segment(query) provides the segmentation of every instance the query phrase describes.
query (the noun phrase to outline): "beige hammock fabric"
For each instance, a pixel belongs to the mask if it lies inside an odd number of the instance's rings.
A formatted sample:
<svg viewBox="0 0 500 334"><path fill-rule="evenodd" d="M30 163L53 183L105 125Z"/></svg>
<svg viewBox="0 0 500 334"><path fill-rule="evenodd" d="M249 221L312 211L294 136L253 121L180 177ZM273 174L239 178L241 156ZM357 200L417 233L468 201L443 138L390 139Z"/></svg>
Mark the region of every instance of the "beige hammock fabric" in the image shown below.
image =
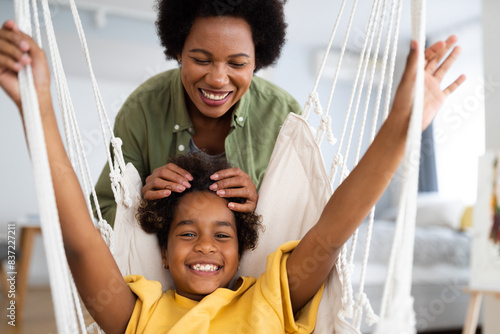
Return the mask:
<svg viewBox="0 0 500 334"><path fill-rule="evenodd" d="M256 211L263 216L264 232L260 235L258 247L253 251L249 251L243 255L238 275L258 277L264 271L267 256L288 240L300 240L317 221L324 207L332 194L332 190L319 147L307 122L298 115L290 114L283 125L275 145L259 194L259 200ZM124 176L129 188L131 197L136 204L128 208L118 201L115 223L115 258L123 275L140 274L150 279L161 281L164 290L174 288L168 271L162 268L160 250L156 236L144 232L135 219L136 209L140 197L142 186L139 175L132 165L128 164ZM332 270L325 288L317 319L316 333L332 333L333 327L337 333L358 333L355 329L342 318L342 286L336 270ZM314 266L314 256L311 256L310 266ZM329 245L324 245L326 252ZM307 266L303 271L307 273Z"/></svg>

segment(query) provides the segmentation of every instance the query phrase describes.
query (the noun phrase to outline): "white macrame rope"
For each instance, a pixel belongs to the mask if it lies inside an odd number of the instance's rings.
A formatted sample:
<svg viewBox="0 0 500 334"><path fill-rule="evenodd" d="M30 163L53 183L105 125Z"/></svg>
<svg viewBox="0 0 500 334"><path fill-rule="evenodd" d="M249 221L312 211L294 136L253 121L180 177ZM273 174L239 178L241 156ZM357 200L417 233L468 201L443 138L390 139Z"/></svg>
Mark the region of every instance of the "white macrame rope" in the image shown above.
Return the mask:
<svg viewBox="0 0 500 334"><path fill-rule="evenodd" d="M392 91L396 57L397 53L399 32L400 30L401 17L403 5L403 0L394 0L397 1L397 6L396 23L394 28L393 41L392 43L393 47L391 53L389 69L388 80L386 91L385 103L384 107L383 120L387 119L389 112Z"/></svg>
<svg viewBox="0 0 500 334"><path fill-rule="evenodd" d="M385 16L386 1L384 1L382 11L382 18L379 25L379 31L377 35L377 41L375 49L373 63L368 86L365 103L365 108L363 114L363 118L361 124L360 137L359 135L354 165L358 164L361 153L362 140L365 130L366 121L367 117L370 98L371 89L373 85L373 80L374 80L379 48L382 35L382 30L384 22ZM356 248L357 234L357 230L353 237L350 255L349 259L349 263L354 263L354 255ZM373 115L372 130L372 135L376 130L378 115L378 109L376 105ZM382 94L381 83L378 90L377 100L379 100ZM375 136L371 136L370 143L373 141L374 137ZM359 289L363 289L363 284L361 284ZM371 213L370 217L374 217ZM383 83L383 80L378 81ZM371 236L367 236L368 239ZM374 209L372 209L373 214Z"/></svg>
<svg viewBox="0 0 500 334"><path fill-rule="evenodd" d="M411 286L416 208L416 199L418 188L418 169L419 165L422 116L423 108L425 67L425 9L426 5L425 0L412 0L412 24L413 38L418 41L419 49L418 67L415 88L415 98L408 133L408 137L403 164L403 181L394 240L382 302L380 315L381 319L376 333L386 333L389 327L409 332L415 332L415 315L412 307Z"/></svg>
<svg viewBox="0 0 500 334"><path fill-rule="evenodd" d="M347 46L347 44L352 28L352 24L354 20L355 15L358 2L358 0L355 0L353 3L351 12L349 20L340 53L339 58L330 90L327 102L326 113L330 114L331 105L332 103L334 94L338 79L341 67ZM333 146L337 142L336 138L335 141L329 141ZM318 143L321 144L322 138L321 137L320 141L317 140Z"/></svg>
<svg viewBox="0 0 500 334"><path fill-rule="evenodd" d="M373 36L372 32L374 28L375 23L380 1L375 0L373 4L367 28L367 35L366 35L357 70L356 78L354 82L348 109L344 124L337 154L335 158L342 156L342 175L339 178L339 184L342 182L346 173L346 157L341 155L340 152L347 128L347 124L350 117L353 102L358 80L361 72L364 72L363 77L363 81L368 67L364 66L362 71L362 64L365 65L365 57L368 58L366 55L371 47L371 43L368 49L369 40L373 40ZM352 282L351 278L353 266L349 264L340 271L339 274L342 278L343 283L344 297L348 302L346 306L350 308L344 313L351 314L352 319L352 311L349 305L354 304L353 299ZM342 265L347 264L346 255L346 251L344 250L340 253L341 263ZM330 174L331 179L334 180L337 169L336 165ZM336 159L337 162L341 159Z"/></svg>
<svg viewBox="0 0 500 334"><path fill-rule="evenodd" d="M64 128L67 141L67 147L69 151L73 152L73 148L77 149L72 161L73 167L80 170L81 180L85 195L89 193L89 189L91 189L94 204L97 208L98 221L96 225L111 251L114 252L114 242L112 229L102 217L99 207L99 204L93 186L93 182L90 170L86 156L80 132L77 123L76 116L63 67L55 34L51 20L50 11L47 0L42 0L43 11L53 68L60 103L65 126ZM92 214L89 196L85 196L90 217Z"/></svg>
<svg viewBox="0 0 500 334"><path fill-rule="evenodd" d="M372 143L375 137L377 126L378 117L380 109L380 104L383 88L383 83L385 80L385 74L387 66L389 49L391 41L392 29L394 22L394 18L396 10L396 0L392 2L391 10L391 14L389 22L385 48L382 62L381 77L379 81L381 83L378 88L377 97L374 112L370 137L370 143ZM364 286L364 277L369 251L369 246L371 238L371 233L374 217L375 208L373 208L370 214L367 237L365 244L365 253L361 277L360 291L361 293ZM353 245L351 248L350 259L350 263L354 262L354 252L356 243L354 238L353 241ZM355 161L356 165L359 161L361 146L361 138L358 142L358 147ZM392 83L394 77L388 77L388 81ZM364 132L364 126L363 124L361 132ZM398 31L398 27L396 27L396 31ZM355 236L357 236L356 232Z"/></svg>
<svg viewBox="0 0 500 334"><path fill-rule="evenodd" d="M38 11L37 0L32 0L31 4L32 6L33 14L33 18L35 26L35 34L34 36L36 41L40 48L42 48L42 41L40 29L39 19L38 15Z"/></svg>
<svg viewBox="0 0 500 334"><path fill-rule="evenodd" d="M395 54L397 47L397 39L399 35L400 21L399 19L400 15L395 15L398 13L398 1L400 10L402 1L393 0L391 5L390 14L385 45L382 62L381 75L378 88L374 111L375 115L372 124L372 130L370 136L370 142L372 142L375 136L377 127L377 122L379 115L382 95L385 82L387 78L387 90L389 94L386 96L386 100L389 99L392 92L393 80L394 82L393 73L395 63L391 63L388 67L389 59L389 54L392 35L394 29L395 39L393 42L393 53ZM383 120L387 119L387 115L383 114ZM386 71L389 71L388 75L386 77ZM396 16L399 18L396 20Z"/></svg>
<svg viewBox="0 0 500 334"><path fill-rule="evenodd" d="M104 141L106 144L108 135L108 133L114 150L113 154L115 159L112 159L107 145L105 144L110 170L111 184L116 201L122 200L127 207L131 205L132 201L129 197L129 192L123 180L119 175L125 170L125 163L121 149L121 141L116 140L109 119L105 110L104 104L93 69L87 44L81 21L74 0L70 0L70 6L77 31L85 57L89 71L96 101L99 118ZM123 196L121 196L120 188L123 192Z"/></svg>
<svg viewBox="0 0 500 334"><path fill-rule="evenodd" d="M375 16L377 5L379 1L375 0L373 4L367 28L367 34L364 41L361 53L360 54L360 58L356 72L347 111L345 116L345 120L343 126L342 133L340 137L340 141L338 145L338 149L331 168L330 175L330 179L332 182L335 180L339 165L336 164L336 162L342 162L342 171L345 171L346 158L341 154L341 148L342 150L344 140L352 110L352 106L354 102L354 97L357 90L358 83L362 70L362 66L364 63L364 59L366 55L368 43L370 32L375 20Z"/></svg>
<svg viewBox="0 0 500 334"><path fill-rule="evenodd" d="M69 108L71 104L68 104L67 96L64 90L64 83L66 80L65 76L60 73L62 64L58 47L56 43L54 45L55 38L52 37L54 29L52 23L50 11L48 3L46 0L41 0L43 15L48 39L50 58L52 61L52 71L53 69L56 85L59 105L62 111L63 123L68 156L73 166L75 163L75 155L73 149L73 142L69 132L70 127L69 120L65 111Z"/></svg>
<svg viewBox="0 0 500 334"><path fill-rule="evenodd" d="M343 0L333 29L324 55L319 69L317 74L315 83L304 108L303 119L308 120L313 103L317 107L319 104L319 100L317 97L317 88L319 84L321 78L331 49L336 32L342 16L346 1L347 0Z"/></svg>
<svg viewBox="0 0 500 334"><path fill-rule="evenodd" d="M371 55L371 50L373 45L375 34L376 26L379 21L377 20L378 16L377 15L380 11L380 7L381 0L375 0L374 2L372 14L367 31L367 35L365 40L365 44L368 40L368 44L363 53L358 67L361 78L359 86L357 84L353 89L349 106L349 111L352 107L352 103L354 96L356 96L350 124L351 124L347 138L346 147L343 156L344 156L342 170L346 170L347 166L348 157L357 120L362 93L364 89L368 67ZM338 185L344 180L343 174L339 178ZM341 138L341 143L344 141L345 135L344 131ZM367 94L369 94L370 86L367 89ZM360 131L360 137L364 136L363 135L362 131ZM341 149L341 145L339 145L339 150Z"/></svg>
<svg viewBox="0 0 500 334"><path fill-rule="evenodd" d="M74 333L78 331L78 324L75 314L69 310L77 307L71 292L70 276L65 255L52 184L52 180L44 137L39 105L33 77L31 67L27 66L18 73L27 139L34 171L35 185L39 207L41 225L44 232L42 236L47 254L47 263L49 271L52 295L55 312L59 315L56 320L58 331L64 333ZM30 35L32 34L29 1L15 0L16 20L21 30Z"/></svg>
<svg viewBox="0 0 500 334"><path fill-rule="evenodd" d="M394 23L394 17L397 9L396 6L396 1L393 1L391 7L391 13L389 21L384 54L382 62L381 77L379 81L380 83L378 89L376 102L373 115L372 127L370 137L370 143L372 143L376 134L377 124L380 108L380 104L383 88L383 83L385 80L385 74L387 66L389 49L391 40L392 30ZM357 295L363 294L369 255L374 220L375 206L371 211L369 217L366 236L365 247L361 270L359 287ZM349 263L353 263L356 248L357 230L353 237L353 240L351 248ZM355 165L358 163L361 149L361 137L358 142L358 146ZM391 75L388 79L392 86L393 77ZM361 315L355 315L356 319L361 319ZM363 123L361 133L364 133L364 121ZM359 328L360 323L355 323L356 328ZM397 26L395 31L399 31L398 26ZM385 3L384 7L383 11L385 11ZM365 110L365 116L366 114L366 108Z"/></svg>
<svg viewBox="0 0 500 334"><path fill-rule="evenodd" d="M385 19L386 7L388 0L384 0L383 3L380 15L381 16L378 27L377 40L376 38L375 48L373 52L372 65L368 85L366 89L365 102L358 141L358 143L355 158L355 164L356 166L360 159L362 144L362 140L364 136L366 123L370 104L371 95L373 87L377 65L381 41ZM373 121L372 125L376 125L378 118L378 110L376 106L373 112ZM381 93L382 81L381 79L380 82L378 92ZM350 136L354 133L354 128L352 128ZM379 99L379 96L376 97Z"/></svg>

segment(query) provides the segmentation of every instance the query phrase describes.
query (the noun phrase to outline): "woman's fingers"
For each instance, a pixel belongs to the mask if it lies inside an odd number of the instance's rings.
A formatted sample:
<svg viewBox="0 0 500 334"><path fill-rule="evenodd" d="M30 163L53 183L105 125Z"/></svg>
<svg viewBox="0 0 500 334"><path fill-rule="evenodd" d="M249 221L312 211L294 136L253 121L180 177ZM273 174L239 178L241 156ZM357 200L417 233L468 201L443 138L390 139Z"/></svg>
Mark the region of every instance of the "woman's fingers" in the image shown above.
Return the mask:
<svg viewBox="0 0 500 334"><path fill-rule="evenodd" d="M144 192L144 189L143 192L143 199L150 201L151 200L155 200L164 198L170 196L172 192L169 190L165 189L163 190L149 190Z"/></svg>
<svg viewBox="0 0 500 334"><path fill-rule="evenodd" d="M255 205L251 203L245 202L247 203L238 203L230 202L228 205L228 206L232 211L248 213L254 212L255 208Z"/></svg>
<svg viewBox="0 0 500 334"><path fill-rule="evenodd" d="M224 198L241 198L245 199L245 203L239 203L229 202L228 207L234 211L243 212L252 212L255 210L258 198L257 190L249 175L245 173L240 168L232 168L220 171L211 176L211 180L218 180L210 186L210 190L216 191L217 195Z"/></svg>
<svg viewBox="0 0 500 334"><path fill-rule="evenodd" d="M146 183L143 188L143 198L146 200L160 199L161 198L167 197L173 192L182 192L186 189L191 187L189 181L193 180L191 174L174 164L170 163L154 170L152 174L146 178Z"/></svg>

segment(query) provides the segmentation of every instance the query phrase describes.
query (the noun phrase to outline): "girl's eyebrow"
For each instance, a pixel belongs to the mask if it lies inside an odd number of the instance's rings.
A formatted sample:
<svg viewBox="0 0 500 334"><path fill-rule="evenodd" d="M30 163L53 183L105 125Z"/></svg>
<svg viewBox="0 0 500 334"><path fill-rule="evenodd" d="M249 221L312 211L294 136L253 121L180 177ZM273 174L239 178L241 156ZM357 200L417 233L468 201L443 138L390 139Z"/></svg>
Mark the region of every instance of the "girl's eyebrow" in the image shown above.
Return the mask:
<svg viewBox="0 0 500 334"><path fill-rule="evenodd" d="M189 220L183 220L178 222L175 226L176 227L178 227L184 225L191 225L195 223L196 221L192 219L187 219Z"/></svg>
<svg viewBox="0 0 500 334"><path fill-rule="evenodd" d="M233 226L230 222L222 221L216 221L217 226L224 226L233 227Z"/></svg>
<svg viewBox="0 0 500 334"><path fill-rule="evenodd" d="M197 52L202 53L212 58L213 54L206 50L202 49L192 49L188 51L191 52ZM244 53L239 53L237 54L229 55L228 58L232 58L241 57L251 58L248 54Z"/></svg>
<svg viewBox="0 0 500 334"><path fill-rule="evenodd" d="M175 226L175 228L185 225L192 225L198 221L193 219L189 219L187 220L183 220L178 222ZM216 225L219 226L224 226L233 227L233 226L230 222L224 221L216 221Z"/></svg>

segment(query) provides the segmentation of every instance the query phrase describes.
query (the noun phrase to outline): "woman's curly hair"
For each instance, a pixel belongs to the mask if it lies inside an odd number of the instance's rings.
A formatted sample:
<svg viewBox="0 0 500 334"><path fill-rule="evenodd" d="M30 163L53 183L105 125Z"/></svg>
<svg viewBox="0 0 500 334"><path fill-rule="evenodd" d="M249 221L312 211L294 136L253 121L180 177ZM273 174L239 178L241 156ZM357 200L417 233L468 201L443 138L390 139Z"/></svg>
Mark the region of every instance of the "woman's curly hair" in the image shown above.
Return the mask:
<svg viewBox="0 0 500 334"><path fill-rule="evenodd" d="M175 164L189 172L193 177L193 181L190 182L191 186L181 193L172 192L170 196L162 199L148 201L142 200L139 206L138 211L136 216L143 230L148 233L156 234L159 244L162 249L167 249L169 231L176 211L179 207L180 198L189 193L203 191L212 192L208 187L214 183L209 177L218 171L232 167L223 159L210 159L205 154L199 153L191 153L171 159L170 162ZM254 213L233 212L235 218L238 244L238 252L240 256L248 249L254 249L257 244L259 229L262 229L261 221L261 217ZM246 200L242 198L227 198L228 202L242 203Z"/></svg>
<svg viewBox="0 0 500 334"><path fill-rule="evenodd" d="M189 34L194 21L198 17L230 16L244 19L251 26L253 40L255 47L256 71L274 64L279 57L282 47L285 43L286 27L284 12L284 4L287 0L158 0L157 5L158 16L156 23L156 28L162 44L165 48L166 59L176 59L182 51L186 39Z"/></svg>

